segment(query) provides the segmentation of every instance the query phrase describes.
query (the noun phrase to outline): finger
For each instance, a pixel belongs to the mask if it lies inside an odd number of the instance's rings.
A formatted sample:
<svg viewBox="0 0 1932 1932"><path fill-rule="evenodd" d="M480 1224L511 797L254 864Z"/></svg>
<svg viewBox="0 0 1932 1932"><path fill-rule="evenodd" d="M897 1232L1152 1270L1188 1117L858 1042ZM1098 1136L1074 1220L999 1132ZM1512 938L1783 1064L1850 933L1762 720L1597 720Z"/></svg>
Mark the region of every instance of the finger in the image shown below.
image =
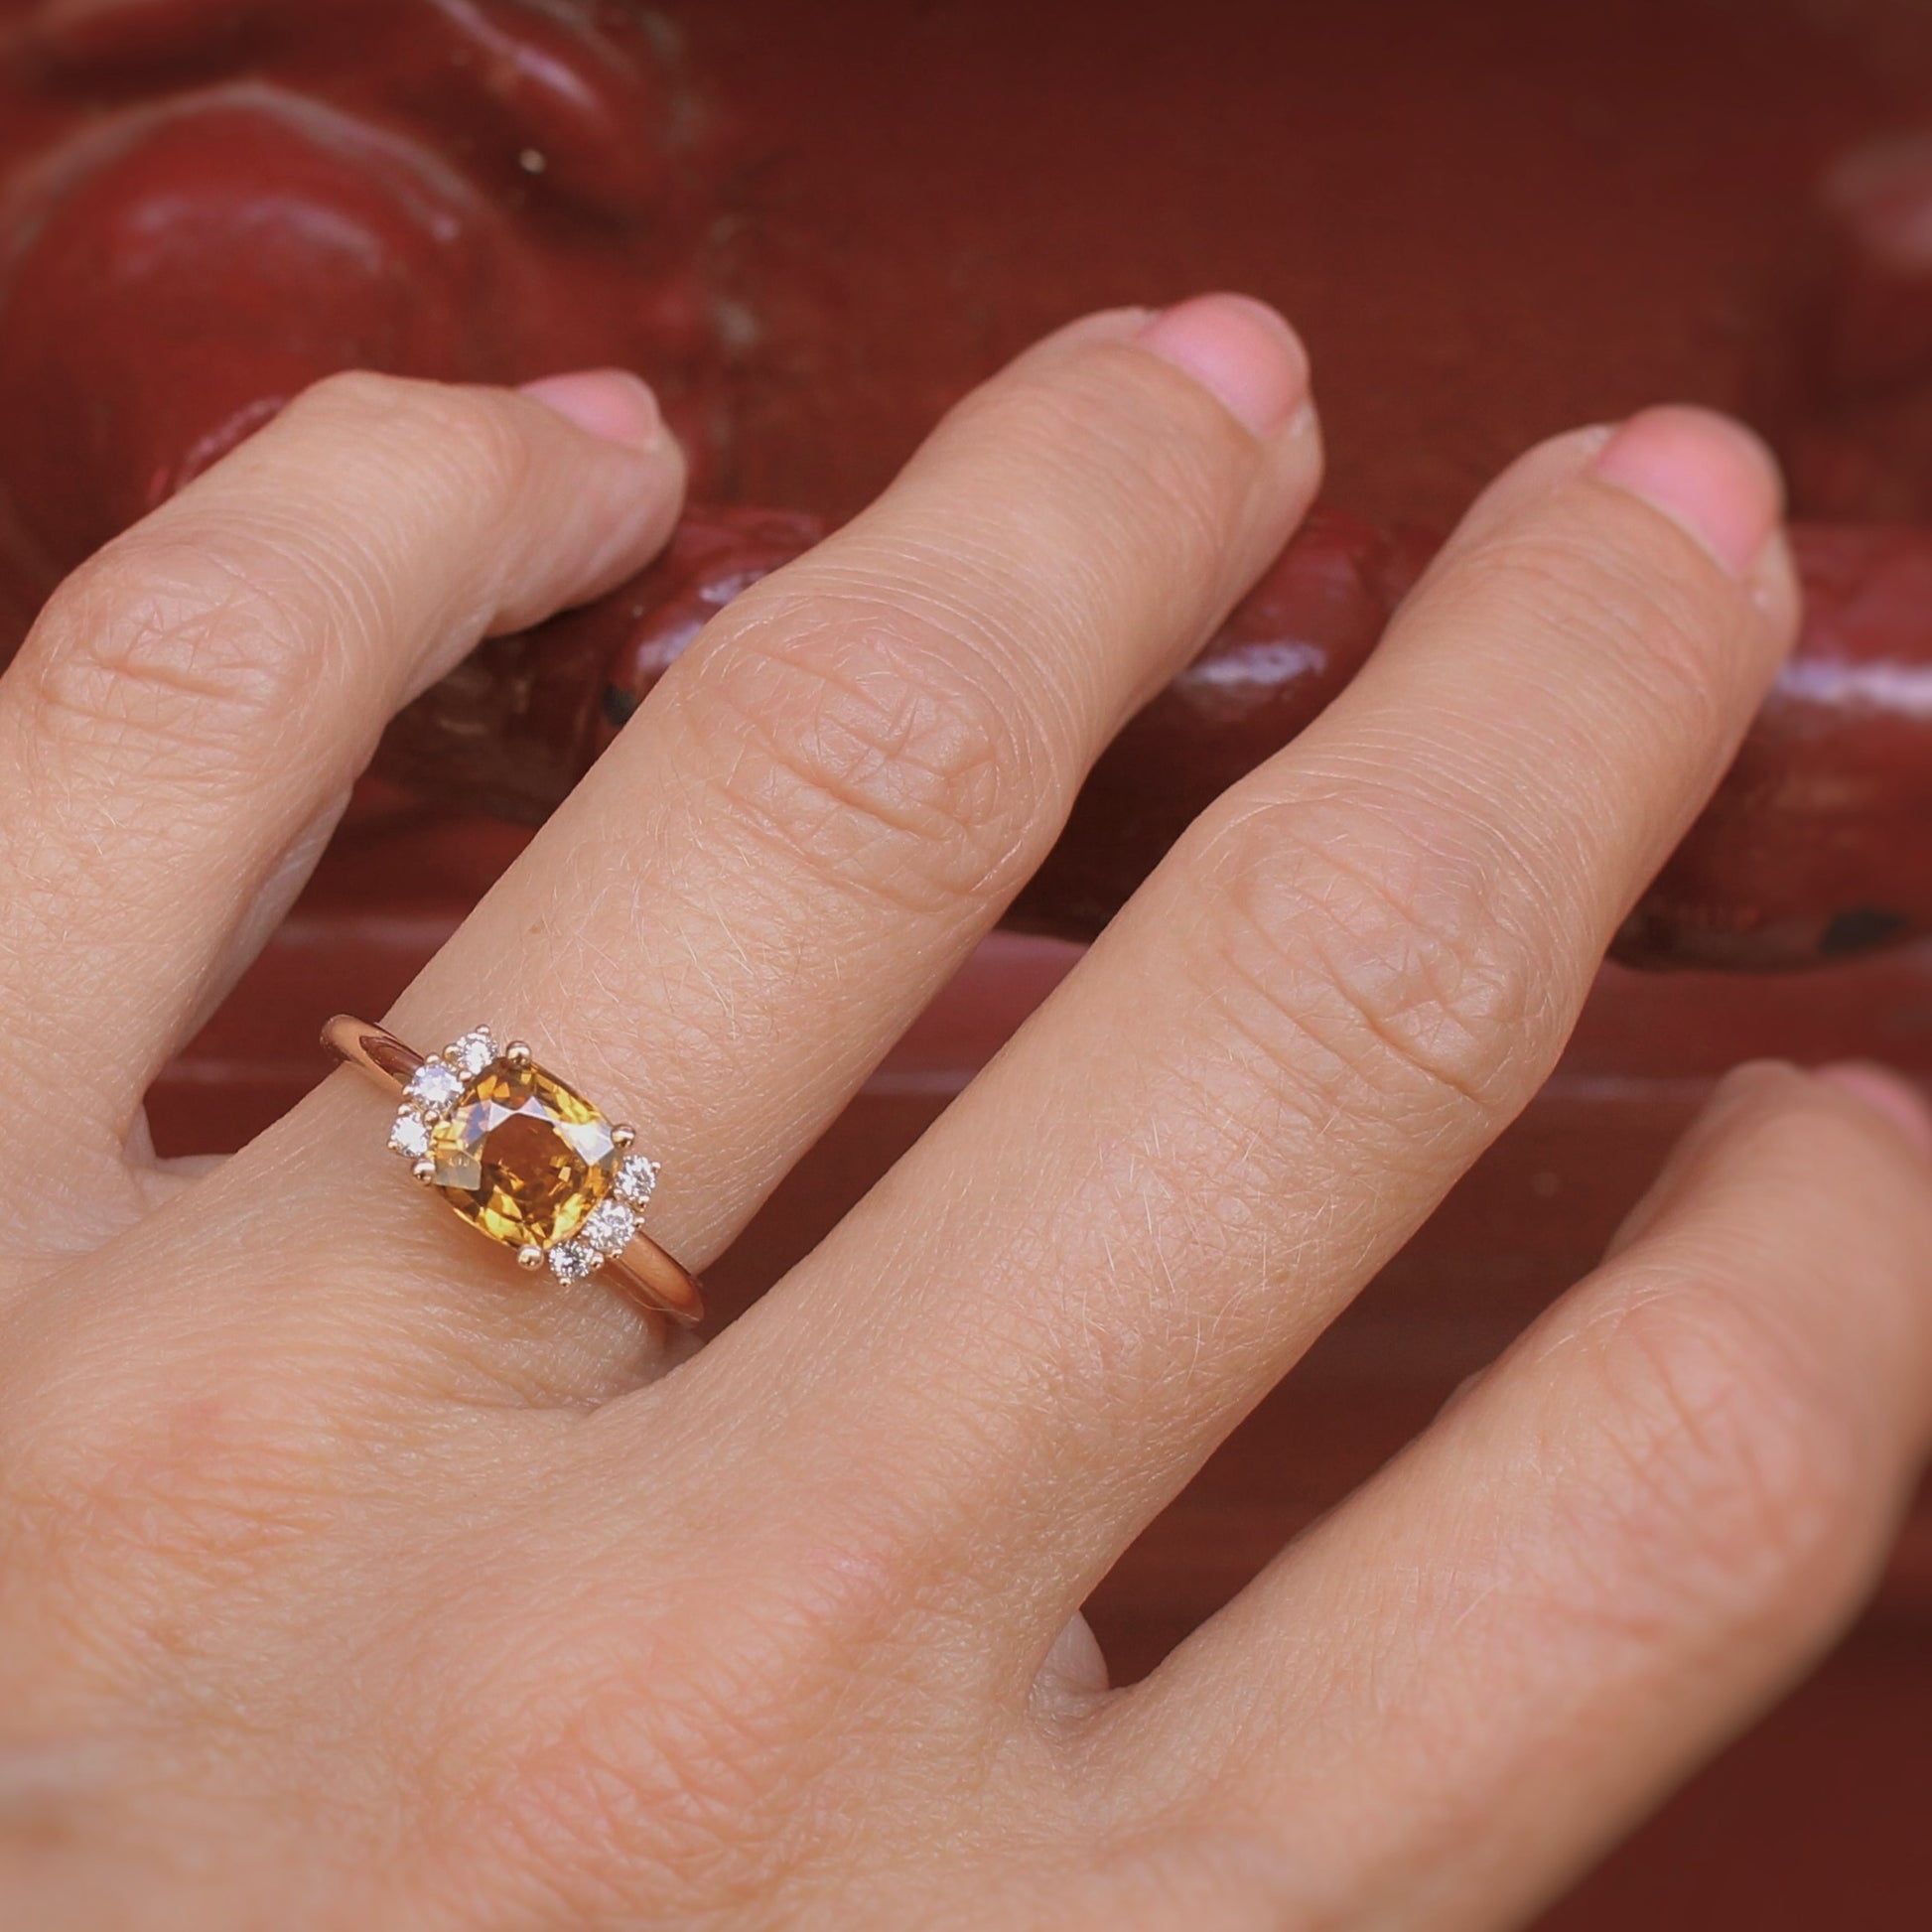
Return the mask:
<svg viewBox="0 0 1932 1932"><path fill-rule="evenodd" d="M1932 1128L1921 1107L1909 1138L1842 1086L1775 1067L1734 1076L1680 1151L1617 1258L1556 1307L1400 1459L1293 1549L1102 1721L1108 1739L1140 1765L1152 1804L1196 1807L1261 1850L1250 1870L1263 1890L1324 1897L1347 1923L1444 1928L1518 1923L1789 1684L1852 1615L1881 1565L1932 1429Z"/></svg>
<svg viewBox="0 0 1932 1932"><path fill-rule="evenodd" d="M1210 298L1154 320L1139 311L1087 321L1034 351L955 412L880 503L801 562L744 594L695 642L599 766L402 1002L391 1024L432 1048L480 1022L532 1043L539 1058L618 1116L631 1117L665 1174L650 1232L692 1266L716 1252L959 964L1050 844L1088 765L1114 730L1203 639L1281 546L1313 490L1319 461L1301 348L1280 319L1236 298ZM388 1120L358 1083L322 1094L214 1184L282 1200L289 1238L343 1246L341 1167L319 1173L315 1148L347 1146L372 1262L363 1332L413 1385L443 1397L455 1386L578 1397L634 1377L633 1314L602 1281L534 1284L409 1183L382 1146Z"/></svg>
<svg viewBox="0 0 1932 1932"><path fill-rule="evenodd" d="M660 545L678 508L683 469L647 391L626 375L562 377L522 396L352 374L323 383L213 471L101 553L59 591L0 687L0 878L6 881L0 1004L12 1041L59 1092L78 1140L116 1157L151 1078L264 936L309 870L388 717L493 628L518 626L623 579Z"/></svg>
<svg viewBox="0 0 1932 1932"><path fill-rule="evenodd" d="M1354 686L1300 743L1209 812L1022 1035L860 1211L700 1366L689 1393L780 1380L744 1451L844 1484L890 1469L921 1498L902 1561L953 1576L978 1615L1015 1614L1028 1627L1020 1677L1131 1537L1409 1233L1546 1075L1616 922L1721 773L1795 627L1773 474L1753 441L1715 418L1667 410L1637 418L1614 441L1573 436L1529 458L1478 506ZM819 1373L799 1374L797 1323L838 1339Z"/></svg>

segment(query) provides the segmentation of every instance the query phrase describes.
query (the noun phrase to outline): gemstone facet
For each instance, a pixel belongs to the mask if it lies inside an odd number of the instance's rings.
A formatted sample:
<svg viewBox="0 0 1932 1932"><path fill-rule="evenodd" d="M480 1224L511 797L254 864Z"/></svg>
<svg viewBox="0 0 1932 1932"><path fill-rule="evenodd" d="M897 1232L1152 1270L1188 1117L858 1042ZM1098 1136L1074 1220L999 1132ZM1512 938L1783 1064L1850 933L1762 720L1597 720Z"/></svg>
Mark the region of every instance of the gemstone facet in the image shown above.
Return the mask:
<svg viewBox="0 0 1932 1932"><path fill-rule="evenodd" d="M504 1060L488 1064L464 1083L430 1131L429 1158L436 1164L432 1183L461 1215L492 1240L519 1250L534 1244L550 1253L555 1267L560 1246L569 1244L613 1188L620 1164L610 1121L581 1095L534 1064L516 1065Z"/></svg>

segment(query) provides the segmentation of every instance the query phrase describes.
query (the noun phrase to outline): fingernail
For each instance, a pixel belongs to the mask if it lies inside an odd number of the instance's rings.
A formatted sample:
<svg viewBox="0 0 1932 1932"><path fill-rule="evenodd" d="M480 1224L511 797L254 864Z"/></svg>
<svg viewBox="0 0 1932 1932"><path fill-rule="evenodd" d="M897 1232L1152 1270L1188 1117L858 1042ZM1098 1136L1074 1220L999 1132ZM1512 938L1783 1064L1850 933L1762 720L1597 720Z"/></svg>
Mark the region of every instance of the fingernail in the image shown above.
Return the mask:
<svg viewBox="0 0 1932 1932"><path fill-rule="evenodd" d="M1307 402L1310 363L1299 338L1278 311L1259 301L1240 295L1216 294L1195 298L1160 313L1140 334L1141 345L1192 376L1258 438L1269 439L1286 428Z"/></svg>
<svg viewBox="0 0 1932 1932"><path fill-rule="evenodd" d="M579 428L600 439L641 452L652 448L663 435L662 417L652 390L640 378L626 371L613 369L567 373L548 377L523 385L522 393L547 406Z"/></svg>
<svg viewBox="0 0 1932 1932"><path fill-rule="evenodd" d="M1776 462L1764 444L1740 424L1708 410L1685 406L1646 410L1621 426L1595 461L1598 477L1639 496L1678 524L1738 580L1749 578L1764 557L1783 515L1783 485Z"/></svg>
<svg viewBox="0 0 1932 1932"><path fill-rule="evenodd" d="M1820 1068L1815 1077L1857 1098L1889 1122L1922 1153L1932 1158L1932 1110L1917 1087L1901 1075L1890 1069L1866 1062L1844 1062Z"/></svg>

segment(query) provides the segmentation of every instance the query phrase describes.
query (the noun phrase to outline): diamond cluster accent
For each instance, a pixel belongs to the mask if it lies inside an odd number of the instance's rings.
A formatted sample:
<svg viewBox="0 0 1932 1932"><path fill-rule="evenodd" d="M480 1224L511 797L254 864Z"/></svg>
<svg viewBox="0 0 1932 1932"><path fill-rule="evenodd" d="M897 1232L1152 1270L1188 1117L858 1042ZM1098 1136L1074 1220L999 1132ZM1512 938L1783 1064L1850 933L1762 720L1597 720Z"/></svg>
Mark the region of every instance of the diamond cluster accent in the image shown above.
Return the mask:
<svg viewBox="0 0 1932 1932"><path fill-rule="evenodd" d="M532 1064L525 1047L500 1048L490 1031L478 1027L423 1063L407 1084L387 1144L423 1179L439 1187L464 1216L495 1240L518 1246L532 1266L540 1253L558 1281L568 1284L588 1278L629 1243L658 1182L658 1166L641 1154L625 1153L629 1130L615 1130L596 1108Z"/></svg>
<svg viewBox="0 0 1932 1932"><path fill-rule="evenodd" d="M391 1130L388 1145L391 1151L415 1164L429 1156L432 1128L449 1116L465 1094L467 1085L488 1068L498 1056L494 1042L487 1031L478 1028L438 1054L427 1059L405 1086L403 1102Z"/></svg>
<svg viewBox="0 0 1932 1932"><path fill-rule="evenodd" d="M586 1278L625 1247L636 1233L637 1221L634 1212L619 1198L607 1197L591 1210L575 1240L553 1247L548 1257L553 1273L567 1284Z"/></svg>

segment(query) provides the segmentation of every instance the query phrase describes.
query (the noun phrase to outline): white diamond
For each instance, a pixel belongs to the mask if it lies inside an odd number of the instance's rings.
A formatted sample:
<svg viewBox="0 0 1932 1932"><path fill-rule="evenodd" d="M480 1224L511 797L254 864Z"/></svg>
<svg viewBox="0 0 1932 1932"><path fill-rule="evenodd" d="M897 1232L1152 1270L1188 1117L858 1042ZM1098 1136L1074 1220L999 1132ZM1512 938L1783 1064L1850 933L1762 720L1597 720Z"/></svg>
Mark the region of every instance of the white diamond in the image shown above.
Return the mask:
<svg viewBox="0 0 1932 1932"><path fill-rule="evenodd" d="M548 1258L551 1269L560 1282L570 1284L583 1280L597 1268L602 1258L581 1242L570 1242L558 1245L550 1250Z"/></svg>
<svg viewBox="0 0 1932 1932"><path fill-rule="evenodd" d="M405 1110L398 1115L390 1134L388 1144L392 1152L413 1160L422 1158L428 1153L430 1137L428 1125L421 1116L411 1110Z"/></svg>
<svg viewBox="0 0 1932 1932"><path fill-rule="evenodd" d="M428 1117L434 1119L448 1112L463 1094L465 1081L454 1069L436 1060L429 1060L417 1071L406 1088L406 1097Z"/></svg>
<svg viewBox="0 0 1932 1932"><path fill-rule="evenodd" d="M633 1207L641 1207L647 1204L655 1189L658 1178L658 1169L655 1163L640 1155L632 1155L625 1158L620 1167L616 1182L616 1191L620 1199Z"/></svg>
<svg viewBox="0 0 1932 1932"><path fill-rule="evenodd" d="M474 1079L489 1067L497 1058L497 1049L488 1030L479 1029L466 1035L447 1048L443 1057L467 1079Z"/></svg>
<svg viewBox="0 0 1932 1932"><path fill-rule="evenodd" d="M632 1238L636 1229L636 1219L630 1208L618 1200L607 1198L594 1208L583 1225L580 1239L602 1256L617 1255Z"/></svg>

